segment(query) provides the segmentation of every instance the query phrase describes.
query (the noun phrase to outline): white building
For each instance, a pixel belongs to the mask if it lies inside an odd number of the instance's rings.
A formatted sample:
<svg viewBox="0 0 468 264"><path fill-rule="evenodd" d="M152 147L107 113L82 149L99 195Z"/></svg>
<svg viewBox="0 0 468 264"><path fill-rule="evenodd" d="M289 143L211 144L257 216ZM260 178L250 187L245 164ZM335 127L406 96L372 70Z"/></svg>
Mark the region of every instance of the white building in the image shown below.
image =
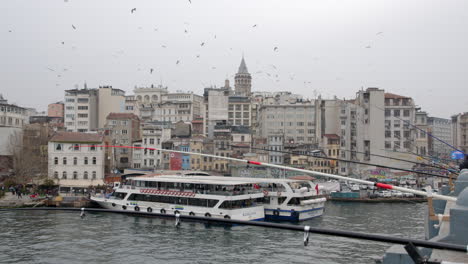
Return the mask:
<svg viewBox="0 0 468 264"><path fill-rule="evenodd" d="M157 121L169 121L173 123L180 121L191 121L202 116L201 110L203 102L203 98L201 96L191 93L177 92L173 93L169 93L168 88L161 86L155 87L152 85L151 87L135 88L134 91L134 98L136 102L141 119L146 122ZM129 112L132 107L130 98L128 98L126 104Z"/></svg>
<svg viewBox="0 0 468 264"><path fill-rule="evenodd" d="M153 169L162 169L162 153L158 150L152 150L146 148L155 148L162 149L161 145L163 141L169 140L171 137L171 132L170 123L168 122L165 124L145 123L141 126L142 134L142 140L140 141L134 142L133 146L137 147L141 147L145 148L138 151L136 149L133 153L133 161L132 168Z"/></svg>
<svg viewBox="0 0 468 264"><path fill-rule="evenodd" d="M464 112L466 113L462 113L455 115L452 116L452 137L454 146L459 149L466 153L468 153L468 112Z"/></svg>
<svg viewBox="0 0 468 264"><path fill-rule="evenodd" d="M436 117L428 117L428 124L430 133L435 137L453 146L452 133L452 123L451 119L440 118ZM442 142L432 137L428 137L429 145L429 155L441 158L448 158L450 154L454 149Z"/></svg>
<svg viewBox="0 0 468 264"><path fill-rule="evenodd" d="M104 128L107 116L112 112L125 112L125 93L123 90L112 88L112 86L100 86L99 89L88 89L86 84L83 89L74 89L65 91L65 126L67 131L72 132L84 132L95 131L100 128Z"/></svg>
<svg viewBox="0 0 468 264"><path fill-rule="evenodd" d="M57 132L50 140L48 146L48 176L61 186L68 187L84 187L100 185L104 184L105 150L101 147L97 147L97 145L103 145L103 136L92 133L68 132Z"/></svg>
<svg viewBox="0 0 468 264"><path fill-rule="evenodd" d="M28 123L28 113L27 109L13 104L8 104L8 101L0 94L0 155L11 155L13 151L12 147L19 144L21 147L22 132L23 126Z"/></svg>

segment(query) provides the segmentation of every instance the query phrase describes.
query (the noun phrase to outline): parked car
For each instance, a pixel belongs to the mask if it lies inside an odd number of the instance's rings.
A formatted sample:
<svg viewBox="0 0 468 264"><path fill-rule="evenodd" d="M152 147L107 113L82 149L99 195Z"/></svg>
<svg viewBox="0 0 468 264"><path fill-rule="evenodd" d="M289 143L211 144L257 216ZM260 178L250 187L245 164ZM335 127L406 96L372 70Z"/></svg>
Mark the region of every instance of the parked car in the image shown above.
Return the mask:
<svg viewBox="0 0 468 264"><path fill-rule="evenodd" d="M384 198L388 198L392 196L390 192L388 191L379 191L378 194L379 197Z"/></svg>
<svg viewBox="0 0 468 264"><path fill-rule="evenodd" d="M403 193L403 196L407 198L413 198L416 196L412 193Z"/></svg>
<svg viewBox="0 0 468 264"><path fill-rule="evenodd" d="M392 190L391 193L393 197L400 198L404 197L403 193L399 191Z"/></svg>

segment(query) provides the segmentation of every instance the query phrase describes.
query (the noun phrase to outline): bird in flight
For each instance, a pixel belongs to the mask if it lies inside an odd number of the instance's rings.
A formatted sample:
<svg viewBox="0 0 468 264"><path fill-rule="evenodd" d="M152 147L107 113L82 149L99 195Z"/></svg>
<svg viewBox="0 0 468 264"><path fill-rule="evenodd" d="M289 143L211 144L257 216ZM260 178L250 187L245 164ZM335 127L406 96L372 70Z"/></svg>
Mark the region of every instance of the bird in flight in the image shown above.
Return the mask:
<svg viewBox="0 0 468 264"><path fill-rule="evenodd" d="M206 44L203 42L199 45L204 46Z"/></svg>
<svg viewBox="0 0 468 264"><path fill-rule="evenodd" d="M134 9L131 9L131 13L134 13L136 10L136 8L132 8Z"/></svg>
<svg viewBox="0 0 468 264"><path fill-rule="evenodd" d="M160 46L163 48L166 48L166 46L164 45Z"/></svg>
<svg viewBox="0 0 468 264"><path fill-rule="evenodd" d="M154 70L152 67L150 70L150 74L152 74Z"/></svg>
<svg viewBox="0 0 468 264"><path fill-rule="evenodd" d="M188 0L190 4L192 3L191 0Z"/></svg>
<svg viewBox="0 0 468 264"><path fill-rule="evenodd" d="M177 66L180 62L178 59L176 62L176 64Z"/></svg>
<svg viewBox="0 0 468 264"><path fill-rule="evenodd" d="M196 55L196 58L199 58L200 56L201 55Z"/></svg>
<svg viewBox="0 0 468 264"><path fill-rule="evenodd" d="M188 32L185 28L184 33L188 33Z"/></svg>
<svg viewBox="0 0 468 264"><path fill-rule="evenodd" d="M364 47L368 49L372 47L369 45L368 46Z"/></svg>
<svg viewBox="0 0 468 264"><path fill-rule="evenodd" d="M50 68L47 67L47 69L51 71L56 71L54 69Z"/></svg>
<svg viewBox="0 0 468 264"><path fill-rule="evenodd" d="M278 47L274 47L274 49L272 50L277 51L278 49Z"/></svg>
<svg viewBox="0 0 468 264"><path fill-rule="evenodd" d="M382 31L378 32L377 31L376 35L379 35L383 33Z"/></svg>
<svg viewBox="0 0 468 264"><path fill-rule="evenodd" d="M61 42L63 46L64 44L63 40L62 42Z"/></svg>
<svg viewBox="0 0 468 264"><path fill-rule="evenodd" d="M72 27L75 31L76 29L76 28L72 23Z"/></svg>
<svg viewBox="0 0 468 264"><path fill-rule="evenodd" d="M252 27L255 28L253 27L257 27L257 24L254 24Z"/></svg>

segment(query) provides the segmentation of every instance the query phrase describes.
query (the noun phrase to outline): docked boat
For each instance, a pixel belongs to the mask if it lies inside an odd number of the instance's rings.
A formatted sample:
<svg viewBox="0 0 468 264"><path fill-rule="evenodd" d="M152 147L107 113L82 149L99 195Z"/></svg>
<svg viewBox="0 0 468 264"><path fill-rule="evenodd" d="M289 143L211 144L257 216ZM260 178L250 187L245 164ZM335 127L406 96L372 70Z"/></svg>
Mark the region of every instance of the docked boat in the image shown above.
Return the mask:
<svg viewBox="0 0 468 264"><path fill-rule="evenodd" d="M143 211L151 213L190 215L251 221L264 220L264 208L262 204L257 203L257 199L263 199L264 193L259 189L254 188L251 180L247 178L243 181L239 179L233 180L226 177L212 176L163 175L154 177L132 177L127 179L127 182L116 188L111 197L92 197L90 198L104 208L126 211L130 210L135 211Z"/></svg>
<svg viewBox="0 0 468 264"><path fill-rule="evenodd" d="M260 182L260 186L265 196L264 199L263 204L265 208L265 219L275 221L301 221L306 220L323 215L326 199L323 195L319 195L318 187L310 181L286 179L264 178L253 178L254 181Z"/></svg>

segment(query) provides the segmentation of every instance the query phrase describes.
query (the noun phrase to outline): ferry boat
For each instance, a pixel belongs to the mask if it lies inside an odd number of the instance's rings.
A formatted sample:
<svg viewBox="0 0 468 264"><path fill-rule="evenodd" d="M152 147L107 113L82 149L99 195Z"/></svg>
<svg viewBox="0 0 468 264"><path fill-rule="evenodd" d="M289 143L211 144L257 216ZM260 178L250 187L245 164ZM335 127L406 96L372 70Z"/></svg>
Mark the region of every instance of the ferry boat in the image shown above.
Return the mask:
<svg viewBox="0 0 468 264"><path fill-rule="evenodd" d="M326 198L322 195L318 195L318 189L311 181L286 179L266 178L253 178L254 181L259 182L264 194L263 204L265 208L265 219L273 221L302 221L323 215Z"/></svg>
<svg viewBox="0 0 468 264"><path fill-rule="evenodd" d="M127 182L116 188L111 197L92 197L90 198L104 208L126 211L127 210L152 212L166 214L175 214L211 217L251 221L263 221L265 216L263 204L257 203L257 199L263 199L264 193L260 190L255 188L251 180L247 178L243 181L239 179L233 180L227 177L213 176L201 176L167 175L152 177L146 176L142 177L132 177L127 179Z"/></svg>

